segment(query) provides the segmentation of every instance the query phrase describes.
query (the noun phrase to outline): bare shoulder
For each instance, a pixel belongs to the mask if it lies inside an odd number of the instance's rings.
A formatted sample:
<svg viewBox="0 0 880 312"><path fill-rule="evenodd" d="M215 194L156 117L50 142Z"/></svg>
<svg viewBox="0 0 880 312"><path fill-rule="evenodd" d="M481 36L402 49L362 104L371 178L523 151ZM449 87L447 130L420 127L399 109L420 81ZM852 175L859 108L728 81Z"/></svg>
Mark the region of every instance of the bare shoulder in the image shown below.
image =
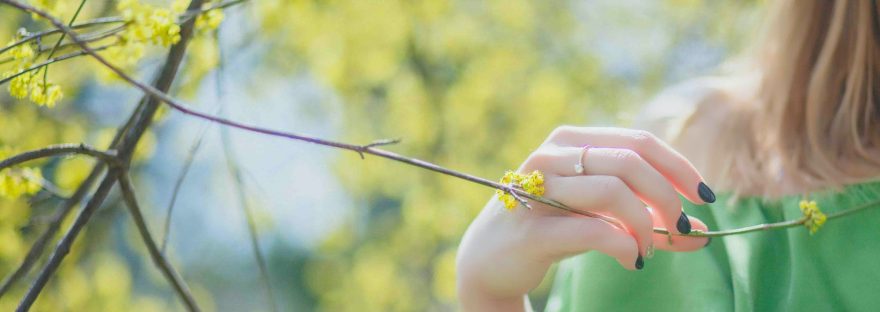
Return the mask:
<svg viewBox="0 0 880 312"><path fill-rule="evenodd" d="M741 78L725 77L705 77L684 82L665 90L646 106L636 120L635 127L650 131L671 145L688 159L702 172L709 172L710 162L717 154L723 150L722 133L735 128L733 114L736 109L745 99L750 88Z"/></svg>

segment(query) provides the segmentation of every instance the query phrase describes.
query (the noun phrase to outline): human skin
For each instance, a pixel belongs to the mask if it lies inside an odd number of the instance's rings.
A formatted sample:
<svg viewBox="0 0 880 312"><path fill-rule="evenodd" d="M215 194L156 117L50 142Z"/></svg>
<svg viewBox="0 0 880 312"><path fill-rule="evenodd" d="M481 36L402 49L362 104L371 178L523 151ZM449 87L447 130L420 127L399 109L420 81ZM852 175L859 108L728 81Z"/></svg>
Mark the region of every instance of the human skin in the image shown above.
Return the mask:
<svg viewBox="0 0 880 312"><path fill-rule="evenodd" d="M594 128L563 126L553 131L544 143L525 160L517 171L524 174L540 169L545 175L545 197L559 201L573 208L603 215L617 220L622 227L594 218L583 217L532 201L532 210L519 206L508 212L495 196L490 200L466 231L459 248L457 262L457 284L460 303L464 311L521 311L526 309L523 299L528 292L539 284L552 264L564 258L589 251L601 252L616 259L623 268L636 271L645 265L654 248L677 252L697 250L709 243L707 238L673 236L671 242L666 236L652 233L653 227L663 227L678 233L707 229L704 223L683 213L679 194L696 205L714 201L714 196L692 164L680 154L648 132L621 128ZM582 156L584 173L576 173L574 166Z"/></svg>

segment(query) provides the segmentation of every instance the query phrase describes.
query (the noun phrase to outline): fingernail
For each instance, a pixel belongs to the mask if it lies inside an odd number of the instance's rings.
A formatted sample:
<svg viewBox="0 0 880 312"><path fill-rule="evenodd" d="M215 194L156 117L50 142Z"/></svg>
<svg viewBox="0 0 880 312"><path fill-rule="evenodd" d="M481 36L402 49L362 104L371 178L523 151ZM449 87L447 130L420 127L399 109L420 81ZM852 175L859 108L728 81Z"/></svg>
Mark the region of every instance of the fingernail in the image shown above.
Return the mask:
<svg viewBox="0 0 880 312"><path fill-rule="evenodd" d="M710 236L708 239L707 237L707 242L705 243L704 248L708 246L709 246L712 241L712 239Z"/></svg>
<svg viewBox="0 0 880 312"><path fill-rule="evenodd" d="M698 194L703 201L707 203L714 203L716 199L714 192L703 182L698 183Z"/></svg>
<svg viewBox="0 0 880 312"><path fill-rule="evenodd" d="M636 258L635 266L637 270L641 270L644 266L644 261L642 256L640 255Z"/></svg>
<svg viewBox="0 0 880 312"><path fill-rule="evenodd" d="M655 248L653 243L651 243L646 250L646 253L645 258L649 259L653 258L655 252Z"/></svg>
<svg viewBox="0 0 880 312"><path fill-rule="evenodd" d="M682 212L677 222L677 228L680 233L687 234L691 232L691 224L687 216L684 212Z"/></svg>

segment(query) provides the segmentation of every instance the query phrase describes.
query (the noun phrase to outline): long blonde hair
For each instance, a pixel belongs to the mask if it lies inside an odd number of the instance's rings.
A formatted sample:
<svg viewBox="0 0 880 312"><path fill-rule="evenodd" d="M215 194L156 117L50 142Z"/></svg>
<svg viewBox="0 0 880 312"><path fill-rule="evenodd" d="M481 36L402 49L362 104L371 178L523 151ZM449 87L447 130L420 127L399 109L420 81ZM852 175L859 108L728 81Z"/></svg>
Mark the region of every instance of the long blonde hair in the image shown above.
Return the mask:
<svg viewBox="0 0 880 312"><path fill-rule="evenodd" d="M753 98L732 108L722 139L731 149L721 160L719 177L725 187L739 194L746 193L766 196L787 192L778 185L795 185L796 190L805 191L874 179L880 172L880 48L880 9L874 0L839 0L835 1L813 0L778 0L773 3L763 37L746 53L748 61L760 76Z"/></svg>

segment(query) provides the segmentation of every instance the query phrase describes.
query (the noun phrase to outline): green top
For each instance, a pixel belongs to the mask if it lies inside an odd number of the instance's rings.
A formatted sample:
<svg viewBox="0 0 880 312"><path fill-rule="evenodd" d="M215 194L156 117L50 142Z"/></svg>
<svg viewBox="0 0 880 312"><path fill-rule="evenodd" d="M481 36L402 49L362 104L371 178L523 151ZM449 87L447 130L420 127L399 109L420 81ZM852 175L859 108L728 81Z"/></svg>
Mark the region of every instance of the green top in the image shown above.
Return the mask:
<svg viewBox="0 0 880 312"><path fill-rule="evenodd" d="M698 251L686 253L657 252L654 258L647 260L643 271L627 271L609 256L596 252L586 253L563 261L560 265L546 311L880 311L880 207L827 221L812 237L804 226L715 238L708 247ZM751 225L796 219L803 216L798 206L801 196L789 196L775 201L765 201L758 197L742 198L732 203L729 196L719 196L715 204L703 206L685 204L685 212L704 221L711 230L736 228ZM880 181L848 186L838 192L823 192L810 196L826 214L850 208L880 199Z"/></svg>

